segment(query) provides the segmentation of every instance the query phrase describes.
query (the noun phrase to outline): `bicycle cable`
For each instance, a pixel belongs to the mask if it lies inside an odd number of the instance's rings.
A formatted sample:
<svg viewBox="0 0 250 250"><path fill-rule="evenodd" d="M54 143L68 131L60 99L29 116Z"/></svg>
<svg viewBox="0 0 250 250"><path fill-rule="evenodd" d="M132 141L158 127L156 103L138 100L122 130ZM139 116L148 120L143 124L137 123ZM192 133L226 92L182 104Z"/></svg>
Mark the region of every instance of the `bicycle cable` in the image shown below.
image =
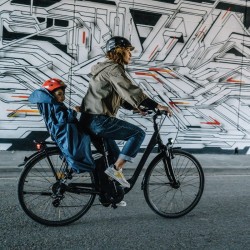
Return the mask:
<svg viewBox="0 0 250 250"><path fill-rule="evenodd" d="M180 129L180 124L179 120L176 115L173 114L173 119L174 117L176 121L177 119L177 132L175 138L172 143L174 145L177 140ZM173 123L174 125L174 122Z"/></svg>
<svg viewBox="0 0 250 250"><path fill-rule="evenodd" d="M180 128L180 124L179 120L176 115L173 114L172 117L173 118L176 120L177 120L177 132L175 138L172 143L172 145L174 145L177 139L179 132ZM164 122L167 117L166 115L165 116L161 116L159 124L159 133L161 129L161 126L162 128ZM175 122L172 122L175 127L176 127L175 124ZM171 121L171 119L170 117L167 118L170 118L169 120Z"/></svg>

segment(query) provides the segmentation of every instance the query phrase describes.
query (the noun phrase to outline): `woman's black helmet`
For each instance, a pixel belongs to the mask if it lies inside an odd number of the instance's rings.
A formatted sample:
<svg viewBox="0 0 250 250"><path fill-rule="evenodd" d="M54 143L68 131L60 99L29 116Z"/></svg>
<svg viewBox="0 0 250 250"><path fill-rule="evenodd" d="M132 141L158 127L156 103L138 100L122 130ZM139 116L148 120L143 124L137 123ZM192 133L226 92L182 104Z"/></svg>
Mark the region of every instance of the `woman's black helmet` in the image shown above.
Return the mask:
<svg viewBox="0 0 250 250"><path fill-rule="evenodd" d="M115 36L111 38L107 41L106 46L106 52L110 52L111 51L117 47L125 47L125 48L129 47L131 51L134 49L134 48L128 39L127 39L123 37L117 36Z"/></svg>

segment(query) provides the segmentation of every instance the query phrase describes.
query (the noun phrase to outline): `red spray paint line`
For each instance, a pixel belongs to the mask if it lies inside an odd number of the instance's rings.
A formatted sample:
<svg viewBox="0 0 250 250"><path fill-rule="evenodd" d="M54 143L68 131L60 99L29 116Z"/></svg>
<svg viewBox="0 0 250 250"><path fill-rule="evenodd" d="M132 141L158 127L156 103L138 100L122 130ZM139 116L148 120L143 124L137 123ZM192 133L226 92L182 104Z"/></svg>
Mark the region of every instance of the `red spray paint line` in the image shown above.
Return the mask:
<svg viewBox="0 0 250 250"><path fill-rule="evenodd" d="M171 74L172 70L169 70L161 68L149 68L150 71L162 72L167 73L173 77L176 78L178 77L172 73Z"/></svg>
<svg viewBox="0 0 250 250"><path fill-rule="evenodd" d="M163 81L157 77L156 76L155 74L143 72L135 72L136 75L140 75L153 77L154 79L163 84Z"/></svg>
<svg viewBox="0 0 250 250"><path fill-rule="evenodd" d="M225 19L224 18L228 13L229 12L231 11L231 7L229 7L221 19Z"/></svg>
<svg viewBox="0 0 250 250"><path fill-rule="evenodd" d="M179 107L176 105L190 104L189 102L185 102L177 101L176 102L170 101L169 103L172 108L173 108L178 112L179 112L177 108Z"/></svg>
<svg viewBox="0 0 250 250"><path fill-rule="evenodd" d="M167 49L168 49L176 38L175 36L174 39L173 37L171 41L167 47Z"/></svg>
<svg viewBox="0 0 250 250"><path fill-rule="evenodd" d="M233 79L233 77L231 77L226 80L226 81L230 83L244 83L244 81Z"/></svg>
<svg viewBox="0 0 250 250"><path fill-rule="evenodd" d="M150 59L154 54L159 45L157 45L148 58Z"/></svg>
<svg viewBox="0 0 250 250"><path fill-rule="evenodd" d="M17 96L12 96L10 97L17 98L22 98L23 99L24 98L26 99L30 96L21 95Z"/></svg>
<svg viewBox="0 0 250 250"><path fill-rule="evenodd" d="M210 122L201 122L201 124L213 125L217 125L215 126L222 124L220 122L215 119L214 120L211 116L210 118L214 121Z"/></svg>
<svg viewBox="0 0 250 250"><path fill-rule="evenodd" d="M86 32L83 32L82 35L82 43L84 44L86 41Z"/></svg>

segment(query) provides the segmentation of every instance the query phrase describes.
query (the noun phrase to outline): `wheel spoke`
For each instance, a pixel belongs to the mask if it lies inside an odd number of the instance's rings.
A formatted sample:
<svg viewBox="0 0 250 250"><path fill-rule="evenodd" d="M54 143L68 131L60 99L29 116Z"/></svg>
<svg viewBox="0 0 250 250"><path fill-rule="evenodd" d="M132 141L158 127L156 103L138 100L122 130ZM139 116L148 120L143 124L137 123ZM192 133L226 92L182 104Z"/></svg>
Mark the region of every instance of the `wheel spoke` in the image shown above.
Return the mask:
<svg viewBox="0 0 250 250"><path fill-rule="evenodd" d="M72 222L79 218L88 211L94 200L95 194L73 193L72 190L75 189L71 187L71 192L67 192L65 188L69 184L79 183L88 185L88 189L95 186L94 183L94 178L92 173L72 174L72 179L66 179L67 171L67 163L56 149L46 152L54 168L54 172L52 170L48 160L45 154L41 154L40 157L36 157L33 161L31 159L20 176L18 187L18 196L20 203L26 214L36 221L46 225L64 225ZM56 172L58 180L57 181L53 173Z"/></svg>
<svg viewBox="0 0 250 250"><path fill-rule="evenodd" d="M201 166L195 158L186 152L177 149L174 153L174 159L171 160L172 170L174 174L174 178L177 183L173 183L169 181L165 171L163 159L159 155L153 162L146 173L144 193L146 200L150 207L158 214L164 217L179 217L184 215L191 211L196 206L202 195L204 187L204 175Z"/></svg>

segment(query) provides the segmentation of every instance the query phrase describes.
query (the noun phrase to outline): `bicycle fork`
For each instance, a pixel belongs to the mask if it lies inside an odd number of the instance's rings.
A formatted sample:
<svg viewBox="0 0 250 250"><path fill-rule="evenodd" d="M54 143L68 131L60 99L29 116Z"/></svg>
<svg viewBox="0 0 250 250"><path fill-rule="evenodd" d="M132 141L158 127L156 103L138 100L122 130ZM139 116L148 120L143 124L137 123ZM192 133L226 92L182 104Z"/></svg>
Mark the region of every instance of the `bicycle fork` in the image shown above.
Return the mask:
<svg viewBox="0 0 250 250"><path fill-rule="evenodd" d="M172 160L174 157L173 153L172 152L172 148L168 149L170 150L166 149L164 150L163 155L163 162L164 168L166 175L168 178L170 182L170 184L174 189L178 189L180 186L180 182L176 180L174 171L173 170L172 164ZM168 148L168 145L167 146Z"/></svg>

